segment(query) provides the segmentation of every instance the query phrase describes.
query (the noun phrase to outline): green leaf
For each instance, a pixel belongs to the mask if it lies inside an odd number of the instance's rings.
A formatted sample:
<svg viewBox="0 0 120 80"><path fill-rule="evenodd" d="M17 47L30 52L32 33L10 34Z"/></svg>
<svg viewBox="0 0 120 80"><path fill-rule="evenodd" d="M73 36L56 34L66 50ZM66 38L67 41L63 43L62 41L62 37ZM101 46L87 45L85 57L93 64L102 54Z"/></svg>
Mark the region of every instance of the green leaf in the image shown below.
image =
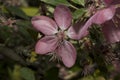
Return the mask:
<svg viewBox="0 0 120 80"><path fill-rule="evenodd" d="M12 31L10 27L8 26L0 26L0 39L4 40L4 41L8 39L10 36L11 38L12 33L9 31Z"/></svg>
<svg viewBox="0 0 120 80"><path fill-rule="evenodd" d="M84 77L81 79L79 80L93 80L95 79L91 76L87 76L85 77Z"/></svg>
<svg viewBox="0 0 120 80"><path fill-rule="evenodd" d="M1 53L5 56L9 58L22 64L25 64L25 61L17 54L11 49L6 47L0 47L0 53Z"/></svg>
<svg viewBox="0 0 120 80"><path fill-rule="evenodd" d="M73 14L73 18L76 19L77 19L83 15L86 11L84 8L83 8L76 10Z"/></svg>
<svg viewBox="0 0 120 80"><path fill-rule="evenodd" d="M28 44L34 41L32 37L33 37L29 32L29 30L35 31L34 30L31 26L32 26L30 22L31 21L22 20L24 21L20 21L16 22L16 23L18 27L18 32L24 39L26 44L27 43ZM31 32L34 33L36 32ZM35 35L36 35L36 34L35 33Z"/></svg>
<svg viewBox="0 0 120 80"><path fill-rule="evenodd" d="M20 73L22 78L26 80L35 80L34 72L30 69L25 67L23 68L21 68Z"/></svg>
<svg viewBox="0 0 120 80"><path fill-rule="evenodd" d="M10 7L6 7L6 8L8 11L9 12L13 15L16 16L20 17L24 19L28 20L29 18L20 8L12 6L8 6Z"/></svg>
<svg viewBox="0 0 120 80"><path fill-rule="evenodd" d="M120 75L119 77L120 73L117 73L119 74L115 75L114 80L120 80Z"/></svg>
<svg viewBox="0 0 120 80"><path fill-rule="evenodd" d="M71 0L75 3L83 6L85 5L85 0Z"/></svg>
<svg viewBox="0 0 120 80"><path fill-rule="evenodd" d="M37 14L38 16L38 10L40 9L33 7L22 7L21 9L27 14L25 15L31 16L35 16Z"/></svg>
<svg viewBox="0 0 120 80"><path fill-rule="evenodd" d="M68 6L72 5L66 0L40 0L44 2L55 6L60 4L64 4L64 5Z"/></svg>
<svg viewBox="0 0 120 80"><path fill-rule="evenodd" d="M45 76L46 80L58 80L58 76L59 70L57 67L52 67L54 68L49 68L51 69L47 70Z"/></svg>

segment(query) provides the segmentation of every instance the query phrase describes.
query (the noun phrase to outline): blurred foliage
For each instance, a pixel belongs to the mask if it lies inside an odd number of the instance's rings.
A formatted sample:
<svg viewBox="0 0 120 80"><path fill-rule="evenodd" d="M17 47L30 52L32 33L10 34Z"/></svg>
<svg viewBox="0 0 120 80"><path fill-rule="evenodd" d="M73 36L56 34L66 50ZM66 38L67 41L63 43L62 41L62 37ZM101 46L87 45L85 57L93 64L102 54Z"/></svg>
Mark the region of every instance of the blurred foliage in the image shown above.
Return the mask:
<svg viewBox="0 0 120 80"><path fill-rule="evenodd" d="M39 55L34 52L34 48L35 44L38 39L38 35L43 35L37 31L32 27L31 22L31 18L36 15L46 15L50 17L53 17L53 13L55 6L59 4L63 4L67 6L71 9L73 16L73 23L77 21L86 21L89 17L85 15L88 14L88 8L90 8L85 5L90 5L91 3L87 4L86 0L0 0L0 80L119 80L119 74L115 75L115 79L111 76L115 74L112 62L113 61L120 58L120 47L119 43L111 45L106 44L102 34L101 29L98 25L94 25L91 29L89 29L90 33L89 35L81 40L77 41L71 41L77 48L77 60L75 65L71 68L66 68L61 62L57 62L57 60L53 61L50 61L50 56L45 56Z"/></svg>
<svg viewBox="0 0 120 80"><path fill-rule="evenodd" d="M27 20L30 19L28 17L21 9L14 6L9 6L5 8L8 9L6 10L14 16L17 16Z"/></svg>
<svg viewBox="0 0 120 80"><path fill-rule="evenodd" d="M85 6L85 0L72 0L73 2L80 5Z"/></svg>
<svg viewBox="0 0 120 80"><path fill-rule="evenodd" d="M30 16L34 16L38 14L38 8L32 7L24 7L20 8L26 13L26 15Z"/></svg>
<svg viewBox="0 0 120 80"><path fill-rule="evenodd" d="M68 6L72 5L66 0L40 0L44 2L55 6L60 4L64 4L64 5Z"/></svg>
<svg viewBox="0 0 120 80"><path fill-rule="evenodd" d="M76 19L80 18L85 14L86 10L83 8L79 9L78 9L73 12L73 18Z"/></svg>
<svg viewBox="0 0 120 80"><path fill-rule="evenodd" d="M21 77L25 79L26 80L35 80L35 78L34 74L32 70L28 68L24 68L24 67L20 69L20 71Z"/></svg>

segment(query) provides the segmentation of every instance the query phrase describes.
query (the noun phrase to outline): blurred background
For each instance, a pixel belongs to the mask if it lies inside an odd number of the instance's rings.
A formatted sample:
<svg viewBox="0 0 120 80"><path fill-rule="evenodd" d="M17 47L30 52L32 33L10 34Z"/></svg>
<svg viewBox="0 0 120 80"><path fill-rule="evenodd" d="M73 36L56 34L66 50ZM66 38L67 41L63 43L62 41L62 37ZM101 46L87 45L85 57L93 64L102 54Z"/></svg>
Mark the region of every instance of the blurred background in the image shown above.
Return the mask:
<svg viewBox="0 0 120 80"><path fill-rule="evenodd" d="M120 56L120 43L110 44L106 44L106 43L101 32L101 29L97 26L99 25L93 25L93 27L89 30L90 34L86 37L81 40L77 41L73 40L71 41L74 45L76 47L77 53L77 59L75 65L71 68L66 68L63 64L63 63L57 60L50 60L52 56L44 55L39 55L35 53L34 48L34 47L39 38L45 35L37 31L32 27L31 23L31 19L33 16L40 15L44 15L53 18L53 12L56 5L61 4L68 6L72 12L73 18L73 23L75 23L78 21L87 21L90 16L92 15L90 11L89 12L90 5L94 5L96 7L95 5L98 5L97 0L0 0L0 80L120 80L119 74L120 70L120 64L119 60Z"/></svg>

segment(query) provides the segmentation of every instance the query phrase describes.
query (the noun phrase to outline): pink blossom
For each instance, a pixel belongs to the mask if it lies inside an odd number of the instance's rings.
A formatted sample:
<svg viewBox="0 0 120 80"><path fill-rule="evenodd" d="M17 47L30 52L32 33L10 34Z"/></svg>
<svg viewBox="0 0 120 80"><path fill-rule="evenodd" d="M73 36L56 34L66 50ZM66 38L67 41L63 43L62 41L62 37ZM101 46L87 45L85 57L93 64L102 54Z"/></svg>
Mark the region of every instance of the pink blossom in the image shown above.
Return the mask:
<svg viewBox="0 0 120 80"><path fill-rule="evenodd" d="M60 57L66 67L72 67L74 64L76 60L76 51L73 45L68 41L67 42L68 37L72 38L73 39L77 39L77 36L73 30L73 32L69 32L69 31L71 28L72 16L70 11L66 6L62 5L58 5L55 9L54 13L54 17L55 21L49 18L50 17L42 16L36 16L32 18L32 23L33 27L37 29L38 31L42 32L45 36L38 41L35 47L35 52L39 54L42 54L53 53L57 56Z"/></svg>
<svg viewBox="0 0 120 80"><path fill-rule="evenodd" d="M79 36L83 35L86 30L93 24L97 24L101 25L103 34L104 34L104 36L106 39L108 43L112 43L119 42L120 40L120 7L119 9L120 0L103 0L105 5L105 8L99 10L88 20L84 26L80 31Z"/></svg>

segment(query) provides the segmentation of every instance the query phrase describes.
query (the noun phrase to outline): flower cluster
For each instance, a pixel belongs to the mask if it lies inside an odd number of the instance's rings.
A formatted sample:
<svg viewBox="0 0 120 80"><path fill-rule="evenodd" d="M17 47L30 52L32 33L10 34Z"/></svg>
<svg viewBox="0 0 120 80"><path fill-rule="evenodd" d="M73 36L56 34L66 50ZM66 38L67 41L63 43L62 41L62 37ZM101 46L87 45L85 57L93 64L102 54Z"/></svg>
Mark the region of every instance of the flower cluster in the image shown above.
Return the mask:
<svg viewBox="0 0 120 80"><path fill-rule="evenodd" d="M83 24L78 22L78 23L72 26L71 24L72 22L72 16L70 11L67 7L63 5L59 5L55 8L54 15L54 20L51 19L51 18L44 16L36 16L32 18L32 23L33 27L37 29L38 31L42 32L45 36L38 41L35 47L35 49L36 53L41 54L47 54L51 53L60 58L63 62L66 67L70 67L74 65L76 58L76 51L74 47L71 42L68 41L68 38L79 40L83 37L87 35L88 33L88 29L92 24L96 24L101 25L104 36L108 42L108 43L112 43L119 42L120 40L120 10L119 6L120 2L119 0L103 0L105 7L96 11L93 16L90 17L87 22L83 25L81 25Z"/></svg>

